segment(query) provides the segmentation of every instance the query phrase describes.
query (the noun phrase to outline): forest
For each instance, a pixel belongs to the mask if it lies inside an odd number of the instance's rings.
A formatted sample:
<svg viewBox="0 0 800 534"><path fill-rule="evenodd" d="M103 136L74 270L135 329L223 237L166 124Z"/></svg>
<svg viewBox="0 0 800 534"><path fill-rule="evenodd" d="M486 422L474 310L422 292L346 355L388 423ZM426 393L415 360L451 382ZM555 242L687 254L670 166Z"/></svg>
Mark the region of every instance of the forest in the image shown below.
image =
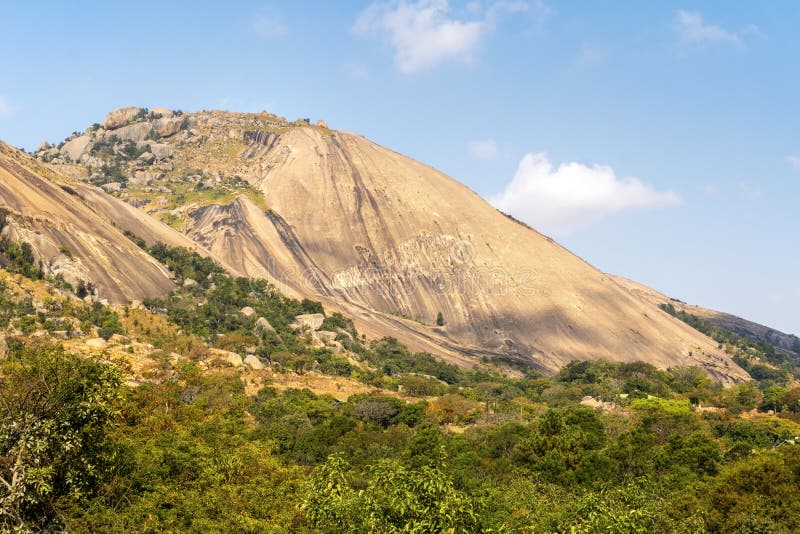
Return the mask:
<svg viewBox="0 0 800 534"><path fill-rule="evenodd" d="M325 329L335 331L342 351L313 344L310 333L291 324L299 313L326 313L318 302L287 299L263 281L231 277L213 263L185 250L157 245L148 250L187 283L169 297L145 302L143 307L109 307L79 300L45 281L23 261L0 282L0 327L6 332L0 365L0 529L21 531L138 532L790 532L800 531L800 422L800 394L794 361L778 350L719 331L708 331L755 379L723 388L698 368L657 369L647 363L573 362L551 377L529 370L509 376L490 364L466 370L409 350L393 338L368 340L340 313L325 314ZM67 329L112 340L126 338L149 343L156 363L145 380L130 381L130 364L120 358L77 353L56 334ZM291 377L311 374L362 385L366 392L343 396L283 384ZM256 355L273 374L253 387L252 372L214 360L215 349ZM41 307L17 287L26 276L25 287L46 288L51 296ZM712 327L693 317L680 317L699 329ZM266 318L273 329L256 329L256 317ZM15 258L24 258L13 245L5 245ZM247 306L255 312L249 317L238 312Z"/></svg>

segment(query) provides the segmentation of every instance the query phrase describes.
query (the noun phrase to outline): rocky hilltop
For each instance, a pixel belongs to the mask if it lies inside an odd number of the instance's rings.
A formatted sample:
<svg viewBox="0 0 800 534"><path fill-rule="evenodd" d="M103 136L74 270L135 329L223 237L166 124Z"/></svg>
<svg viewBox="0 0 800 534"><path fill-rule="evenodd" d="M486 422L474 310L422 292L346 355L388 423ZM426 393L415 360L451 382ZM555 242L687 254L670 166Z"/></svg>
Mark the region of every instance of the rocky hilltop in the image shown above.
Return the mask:
<svg viewBox="0 0 800 534"><path fill-rule="evenodd" d="M543 235L501 213L463 185L432 168L352 134L329 129L324 122L292 121L266 113L250 114L215 111L184 113L162 109L122 108L56 147L44 144L35 157L93 189L91 203L111 219L134 208L185 236L235 271L269 279L289 295L314 297L355 317L367 334L396 336L413 347L465 365L486 357L513 365L553 371L574 359L644 360L662 368L691 365L704 367L712 376L727 382L748 377L713 341L669 315ZM118 227L138 231L131 222L117 221Z"/></svg>

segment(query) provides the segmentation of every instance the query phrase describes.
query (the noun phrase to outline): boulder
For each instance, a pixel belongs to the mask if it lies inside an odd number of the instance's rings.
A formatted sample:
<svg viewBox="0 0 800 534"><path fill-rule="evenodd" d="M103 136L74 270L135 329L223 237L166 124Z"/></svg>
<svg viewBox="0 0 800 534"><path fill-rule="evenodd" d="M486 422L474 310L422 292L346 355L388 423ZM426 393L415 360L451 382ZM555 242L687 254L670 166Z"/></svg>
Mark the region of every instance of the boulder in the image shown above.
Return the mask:
<svg viewBox="0 0 800 534"><path fill-rule="evenodd" d="M244 307L240 310L240 314L248 318L253 317L256 313L256 312L252 307L248 306L245 307Z"/></svg>
<svg viewBox="0 0 800 534"><path fill-rule="evenodd" d="M328 129L328 125L327 124L324 120L321 119L317 121L317 125L318 127Z"/></svg>
<svg viewBox="0 0 800 534"><path fill-rule="evenodd" d="M259 370L264 369L264 365L258 357L254 355L248 355L244 360L244 364L248 365L251 369L255 370Z"/></svg>
<svg viewBox="0 0 800 534"><path fill-rule="evenodd" d="M136 107L124 107L116 109L107 115L103 123L103 127L107 130L112 130L123 126L135 118L140 113L140 108Z"/></svg>
<svg viewBox="0 0 800 534"><path fill-rule="evenodd" d="M167 144L149 143L152 154L158 159L165 159L172 155L173 150L171 146Z"/></svg>
<svg viewBox="0 0 800 534"><path fill-rule="evenodd" d="M179 132L183 127L185 123L184 119L181 117L175 117L171 118L166 118L156 119L153 123L156 133L161 137L169 137Z"/></svg>
<svg viewBox="0 0 800 534"><path fill-rule="evenodd" d="M7 342L4 335L0 335L0 359L5 359L7 356L9 351Z"/></svg>
<svg viewBox="0 0 800 534"><path fill-rule="evenodd" d="M311 330L319 330L322 326L324 319L324 315L320 313L315 313L313 314L305 314L296 316L295 321L291 326L297 329L307 327Z"/></svg>
<svg viewBox="0 0 800 534"><path fill-rule="evenodd" d="M121 190L122 184L119 182L110 182L100 186L105 192L109 193L113 192L117 192Z"/></svg>
<svg viewBox="0 0 800 534"><path fill-rule="evenodd" d="M183 283L183 287L185 288L189 288L196 287L199 285L197 281L193 279L189 278L186 278Z"/></svg>
<svg viewBox="0 0 800 534"><path fill-rule="evenodd" d="M260 316L255 323L255 331L257 335L261 335L267 331L271 332L276 333L276 331L266 318Z"/></svg>
<svg viewBox="0 0 800 534"><path fill-rule="evenodd" d="M330 331L319 330L315 334L317 338L326 343L334 342L337 335L337 333Z"/></svg>
<svg viewBox="0 0 800 534"><path fill-rule="evenodd" d="M141 142L153 134L153 126L147 122L139 122L122 127L121 127L114 132L120 139L133 141L136 142Z"/></svg>
<svg viewBox="0 0 800 534"><path fill-rule="evenodd" d="M169 118L173 116L174 115L173 111L167 108L163 107L155 107L150 110L152 114L159 115L163 118Z"/></svg>
<svg viewBox="0 0 800 534"><path fill-rule="evenodd" d="M91 138L87 135L81 135L65 143L60 149L60 153L69 157L74 162L79 161L82 156L91 149Z"/></svg>
<svg viewBox="0 0 800 534"><path fill-rule="evenodd" d="M240 355L236 353L229 351L218 349L211 349L212 356L219 358L229 363L234 367L240 367L243 365L243 361Z"/></svg>
<svg viewBox="0 0 800 534"><path fill-rule="evenodd" d="M150 152L143 152L137 159L142 162L149 164L153 162L156 159L154 155Z"/></svg>

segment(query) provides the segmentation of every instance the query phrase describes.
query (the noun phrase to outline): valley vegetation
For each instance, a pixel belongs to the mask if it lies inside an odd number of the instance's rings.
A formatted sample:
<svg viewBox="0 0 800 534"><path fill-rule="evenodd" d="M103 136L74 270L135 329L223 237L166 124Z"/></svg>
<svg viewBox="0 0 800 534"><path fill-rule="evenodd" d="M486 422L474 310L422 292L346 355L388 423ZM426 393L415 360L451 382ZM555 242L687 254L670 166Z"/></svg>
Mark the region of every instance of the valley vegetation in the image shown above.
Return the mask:
<svg viewBox="0 0 800 534"><path fill-rule="evenodd" d="M645 363L573 362L552 377L529 371L513 379L487 361L471 370L448 365L427 354L414 353L392 338L366 340L346 316L326 313L322 329L336 334L335 342L320 343L312 330L297 327L296 315L325 312L318 302L288 299L260 280L230 277L219 265L190 251L158 244L150 247L130 233L129 237L170 269L182 288L165 298L147 300L142 306L110 307L77 298L78 289L43 280L22 244L4 243L2 252L7 270L0 270L0 327L4 333L0 366L0 526L3 530L99 532L137 531L294 532L791 532L800 531L800 388L795 361L768 345L754 343L719 330L707 330L755 379L725 389L696 367L659 370ZM229 354L254 355L265 369L230 364ZM291 385L310 376L328 388ZM679 317L702 331L713 327L687 316Z"/></svg>

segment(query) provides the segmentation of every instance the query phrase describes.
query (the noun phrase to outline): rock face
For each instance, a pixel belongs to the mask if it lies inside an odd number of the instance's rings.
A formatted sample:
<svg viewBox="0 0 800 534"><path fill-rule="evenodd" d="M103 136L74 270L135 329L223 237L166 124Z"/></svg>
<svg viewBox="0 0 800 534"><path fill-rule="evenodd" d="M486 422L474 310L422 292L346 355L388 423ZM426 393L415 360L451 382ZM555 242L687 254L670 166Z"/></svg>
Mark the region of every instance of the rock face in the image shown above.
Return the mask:
<svg viewBox="0 0 800 534"><path fill-rule="evenodd" d="M316 314L305 314L296 316L293 325L296 328L307 328L313 331L319 330L321 328L324 321L324 314L314 313Z"/></svg>
<svg viewBox="0 0 800 534"><path fill-rule="evenodd" d="M123 126L135 118L140 111L140 108L136 107L124 107L116 109L107 115L103 123L103 127L108 130L112 130Z"/></svg>
<svg viewBox="0 0 800 534"><path fill-rule="evenodd" d="M252 370L259 370L264 369L264 365L258 357L254 355L247 355L244 360L244 364L249 366Z"/></svg>
<svg viewBox="0 0 800 534"><path fill-rule="evenodd" d="M167 294L175 288L169 270L143 251L121 232L128 228L151 243L158 241L200 249L190 241L165 225L89 185L72 181L45 168L24 153L0 142L0 209L7 216L3 234L13 239L30 242L38 259L42 260L45 270L55 274L59 271L69 277L91 281L98 289L98 297L119 304ZM61 246L69 249L72 259L61 253Z"/></svg>
<svg viewBox="0 0 800 534"><path fill-rule="evenodd" d="M64 144L60 150L61 153L69 157L71 161L75 162L79 161L82 155L91 149L91 137L88 135L82 135L71 140Z"/></svg>
<svg viewBox="0 0 800 534"><path fill-rule="evenodd" d="M552 372L572 360L605 358L614 361L647 361L659 367L698 365L723 381L746 379L748 375L727 357L712 340L630 294L614 278L599 271L543 235L503 215L463 185L429 167L351 134L294 126L275 138L255 132L244 137L251 146L239 155L238 169L253 169L251 183L260 188L270 209L266 213L242 198L227 206L208 206L194 213L189 235L229 263L257 277L267 272L281 289L291 294L315 298L354 317L363 331L372 336L394 335L416 350L425 350L465 366L484 356ZM442 313L448 330L434 328L438 312Z"/></svg>
<svg viewBox="0 0 800 534"><path fill-rule="evenodd" d="M176 117L172 118L163 118L155 120L153 124L156 132L161 137L169 137L179 132L182 128L184 124L184 119L180 117Z"/></svg>
<svg viewBox="0 0 800 534"><path fill-rule="evenodd" d="M261 335L266 332L271 332L276 333L276 331L266 318L260 317L256 320L255 325L255 330L256 334Z"/></svg>
<svg viewBox="0 0 800 534"><path fill-rule="evenodd" d="M139 122L118 128L114 132L120 139L133 141L136 142L142 142L153 134L154 130L153 125L148 122Z"/></svg>

